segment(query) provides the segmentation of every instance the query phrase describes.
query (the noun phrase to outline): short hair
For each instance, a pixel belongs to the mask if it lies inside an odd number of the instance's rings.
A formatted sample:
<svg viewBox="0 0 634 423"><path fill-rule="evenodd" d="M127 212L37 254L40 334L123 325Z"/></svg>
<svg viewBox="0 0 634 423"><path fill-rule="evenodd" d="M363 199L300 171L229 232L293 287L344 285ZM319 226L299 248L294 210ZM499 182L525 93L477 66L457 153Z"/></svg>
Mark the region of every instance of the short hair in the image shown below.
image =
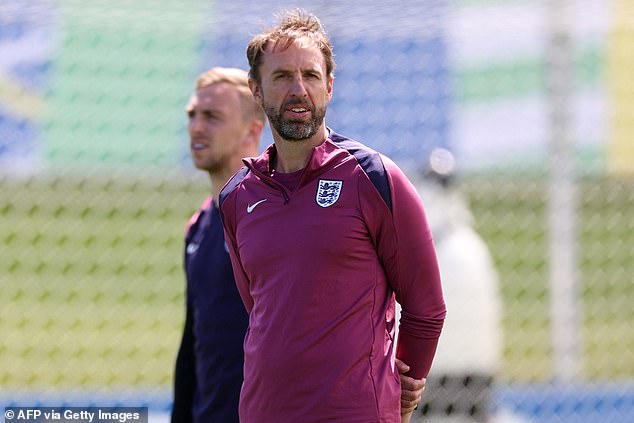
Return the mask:
<svg viewBox="0 0 634 423"><path fill-rule="evenodd" d="M235 86L237 89L243 110L243 119L256 118L264 123L266 119L264 112L254 99L252 94L248 85L248 75L246 71L238 68L214 67L199 75L196 82L196 89L202 89L218 83L226 83Z"/></svg>
<svg viewBox="0 0 634 423"><path fill-rule="evenodd" d="M262 62L262 55L269 44L279 45L282 49L286 49L295 41L299 39L306 39L313 43L322 53L325 62L327 76L334 76L335 63L332 45L318 17L302 9L296 9L294 10L285 12L279 16L280 21L278 25L264 32L253 37L249 43L246 50L247 58L250 68L249 73L249 77L259 83L260 79L259 69Z"/></svg>

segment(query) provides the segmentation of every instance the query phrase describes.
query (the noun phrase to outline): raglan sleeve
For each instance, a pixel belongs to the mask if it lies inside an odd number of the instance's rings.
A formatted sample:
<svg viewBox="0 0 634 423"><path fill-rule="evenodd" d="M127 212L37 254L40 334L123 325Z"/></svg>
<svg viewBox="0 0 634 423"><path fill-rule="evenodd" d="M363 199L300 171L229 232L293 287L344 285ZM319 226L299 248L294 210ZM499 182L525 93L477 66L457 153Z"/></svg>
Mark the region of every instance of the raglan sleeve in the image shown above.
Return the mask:
<svg viewBox="0 0 634 423"><path fill-rule="evenodd" d="M388 157L382 157L388 179L392 211L383 218L377 241L377 251L382 262L389 282L402 309L396 353L396 357L410 366L409 376L417 378L426 377L431 367L446 313L437 258L430 228L425 215L423 205L414 187L400 169Z"/></svg>
<svg viewBox="0 0 634 423"><path fill-rule="evenodd" d="M225 237L225 241L227 245L234 274L236 285L246 310L249 314L253 306L253 300L250 294L249 285L249 281L240 259L238 248L236 233L237 224L236 213L236 208L237 194L234 190L225 195L224 190L221 194L220 208Z"/></svg>

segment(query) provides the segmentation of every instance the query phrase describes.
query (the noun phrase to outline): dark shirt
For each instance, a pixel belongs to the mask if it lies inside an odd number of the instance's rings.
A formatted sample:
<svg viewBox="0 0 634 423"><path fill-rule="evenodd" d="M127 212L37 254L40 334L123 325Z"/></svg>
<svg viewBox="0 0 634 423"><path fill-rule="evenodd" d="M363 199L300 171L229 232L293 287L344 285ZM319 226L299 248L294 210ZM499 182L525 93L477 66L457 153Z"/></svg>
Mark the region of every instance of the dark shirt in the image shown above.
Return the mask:
<svg viewBox="0 0 634 423"><path fill-rule="evenodd" d="M236 288L232 269L224 238L223 229L217 208L208 198L200 210L192 217L186 238L184 263L187 280L187 314L183 336L176 364L174 387L174 406L172 414L172 422L238 423L238 401L243 378L243 342L248 324L248 317Z"/></svg>

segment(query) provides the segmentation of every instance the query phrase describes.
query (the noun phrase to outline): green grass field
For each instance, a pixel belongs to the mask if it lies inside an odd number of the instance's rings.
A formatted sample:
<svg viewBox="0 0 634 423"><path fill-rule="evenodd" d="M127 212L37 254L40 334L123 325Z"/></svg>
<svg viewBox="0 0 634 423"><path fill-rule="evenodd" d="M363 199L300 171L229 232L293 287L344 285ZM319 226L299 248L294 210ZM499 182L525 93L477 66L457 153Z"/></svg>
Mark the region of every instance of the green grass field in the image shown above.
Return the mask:
<svg viewBox="0 0 634 423"><path fill-rule="evenodd" d="M183 304L182 239L187 220L207 194L207 179L153 182L140 180L122 183L115 178L97 180L54 177L19 181L1 179L0 294L0 392L18 389L81 389L159 386L169 387L184 314ZM476 179L464 186L470 196L478 228L490 245L501 276L504 299L505 358L502 378L515 381L541 380L550 377L544 188L540 182ZM598 380L631 379L634 375L634 184L606 180L583 182L580 250L583 318L584 376Z"/></svg>
<svg viewBox="0 0 634 423"><path fill-rule="evenodd" d="M479 231L489 243L501 276L504 310L505 356L503 376L512 380L541 380L551 376L549 318L546 196L547 188L544 181L515 182L501 179L497 180L479 180L466 185ZM583 351L583 373L585 377L596 380L631 379L634 375L634 228L634 181L602 180L583 180L578 189L580 213L578 224L580 239L578 246L580 309L582 322L581 339Z"/></svg>
<svg viewBox="0 0 634 423"><path fill-rule="evenodd" d="M56 178L50 181L1 182L3 202L0 211L2 222L0 263L2 286L0 331L3 335L0 351L0 384L3 388L20 387L37 388L50 386L91 388L100 387L169 385L184 313L183 307L182 240L188 218L207 194L207 182L147 183L140 181L122 184L108 180L100 182Z"/></svg>

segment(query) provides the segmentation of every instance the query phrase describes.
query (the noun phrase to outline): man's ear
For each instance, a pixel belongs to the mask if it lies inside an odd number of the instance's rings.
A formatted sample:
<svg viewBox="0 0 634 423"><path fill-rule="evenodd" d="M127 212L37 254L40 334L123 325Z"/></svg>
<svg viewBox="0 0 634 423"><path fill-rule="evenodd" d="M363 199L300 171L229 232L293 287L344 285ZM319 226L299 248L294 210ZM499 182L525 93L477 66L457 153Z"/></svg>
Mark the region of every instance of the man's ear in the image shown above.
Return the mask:
<svg viewBox="0 0 634 423"><path fill-rule="evenodd" d="M262 99L261 93L261 89L258 83L253 79L249 78L248 83L249 87L254 98L257 103L261 105L261 97Z"/></svg>
<svg viewBox="0 0 634 423"><path fill-rule="evenodd" d="M330 99L332 98L333 92L334 76L332 75L330 76L329 77L327 83L327 92Z"/></svg>
<svg viewBox="0 0 634 423"><path fill-rule="evenodd" d="M260 140L264 127L265 126L263 122L257 119L251 119L246 136L243 139L243 146L247 151L249 156L257 155L259 147Z"/></svg>

